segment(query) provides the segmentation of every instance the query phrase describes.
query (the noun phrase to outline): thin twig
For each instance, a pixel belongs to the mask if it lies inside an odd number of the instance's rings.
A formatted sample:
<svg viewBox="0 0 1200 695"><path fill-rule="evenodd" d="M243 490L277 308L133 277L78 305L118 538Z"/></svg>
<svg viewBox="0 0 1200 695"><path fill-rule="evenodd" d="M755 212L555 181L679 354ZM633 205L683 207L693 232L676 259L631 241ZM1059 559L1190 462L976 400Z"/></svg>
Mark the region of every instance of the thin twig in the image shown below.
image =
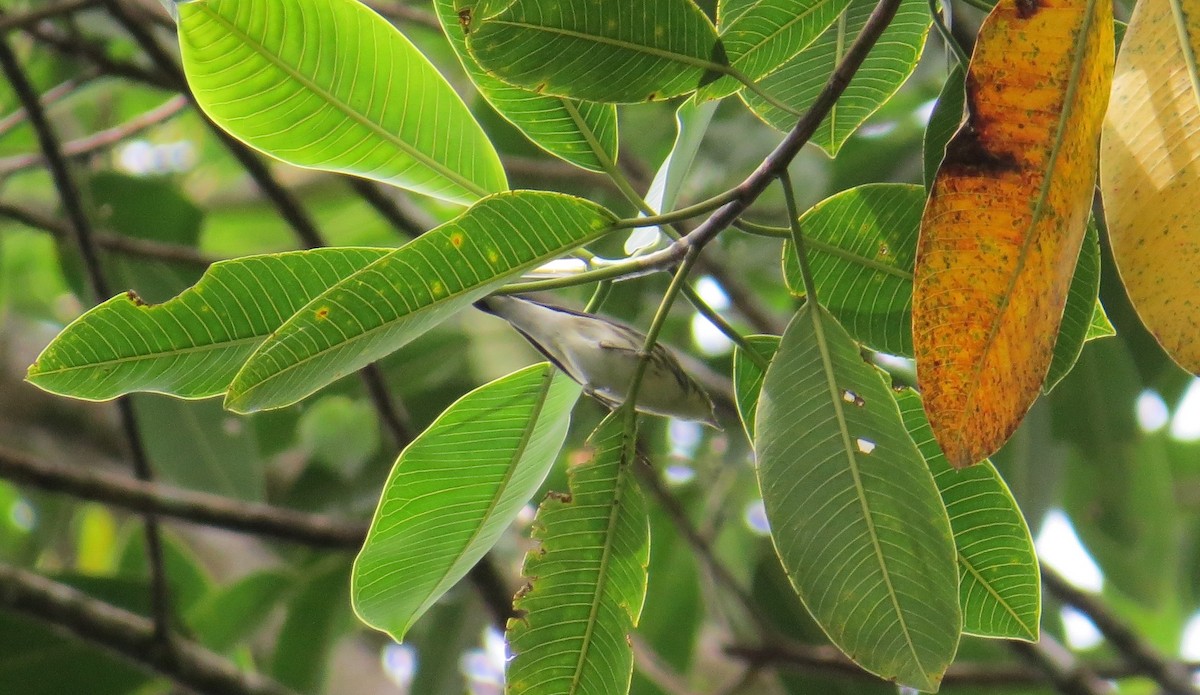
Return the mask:
<svg viewBox="0 0 1200 695"><path fill-rule="evenodd" d="M1127 624L1095 597L1077 588L1056 572L1043 564L1041 570L1043 583L1049 592L1061 601L1075 608L1087 616L1110 644L1134 666L1156 682L1170 695L1194 695L1199 692L1191 678L1191 670L1183 664L1166 658L1144 640Z"/></svg>
<svg viewBox="0 0 1200 695"><path fill-rule="evenodd" d="M67 0L63 2L34 9L18 14L10 14L0 17L0 35L14 29L22 29L45 20L90 9L98 4L98 0Z"/></svg>
<svg viewBox="0 0 1200 695"><path fill-rule="evenodd" d="M106 299L112 294L101 263L100 252L91 223L83 209L80 193L70 173L57 136L47 118L37 94L9 45L6 37L0 36L0 63L14 92L23 104L47 162L47 166L59 195L92 288L98 299ZM147 561L150 571L151 601L155 639L169 652L171 641L171 605L159 526L154 513L143 514ZM128 448L136 478L148 482L154 478L130 399L122 398L116 401L121 426Z"/></svg>
<svg viewBox="0 0 1200 695"><path fill-rule="evenodd" d="M109 232L95 231L95 240L100 247L108 251L155 260L186 264L204 268L221 259L204 255L194 248L182 245L130 237ZM46 232L62 241L70 241L72 233L69 225L44 212L37 211L0 201L0 216L16 221L29 227Z"/></svg>
<svg viewBox="0 0 1200 695"><path fill-rule="evenodd" d="M1079 661L1063 646L1043 631L1039 642L1033 643L1018 641L1011 641L1007 643L1012 651L1041 671L1057 690L1065 695L1100 695L1113 692L1113 688L1103 681L1093 669Z"/></svg>
<svg viewBox="0 0 1200 695"><path fill-rule="evenodd" d="M114 652L144 669L165 676L181 686L205 695L296 695L291 690L257 673L242 672L230 661L192 641L178 638L174 641L172 651L156 648L154 623L144 617L90 597L81 591L12 565L0 563L0 604L3 608L28 615L51 625L75 639Z"/></svg>
<svg viewBox="0 0 1200 695"><path fill-rule="evenodd" d="M45 108L73 93L92 79L97 74L93 71L88 71L88 73L72 77L53 87L48 89L40 95L40 100ZM0 119L0 138L26 121L26 113L24 107L19 107L8 115Z"/></svg>
<svg viewBox="0 0 1200 695"><path fill-rule="evenodd" d="M158 125L180 113L189 104L185 97L179 95L169 99L159 106L124 123L82 138L63 143L62 151L65 156L74 157L89 155L101 150L109 148L151 127ZM20 170L45 164L45 156L38 154L26 154L0 159L0 177Z"/></svg>
<svg viewBox="0 0 1200 695"><path fill-rule="evenodd" d="M397 231L411 239L417 237L426 231L423 225L408 214L377 184L371 181L352 176L345 176L344 178L352 189Z"/></svg>

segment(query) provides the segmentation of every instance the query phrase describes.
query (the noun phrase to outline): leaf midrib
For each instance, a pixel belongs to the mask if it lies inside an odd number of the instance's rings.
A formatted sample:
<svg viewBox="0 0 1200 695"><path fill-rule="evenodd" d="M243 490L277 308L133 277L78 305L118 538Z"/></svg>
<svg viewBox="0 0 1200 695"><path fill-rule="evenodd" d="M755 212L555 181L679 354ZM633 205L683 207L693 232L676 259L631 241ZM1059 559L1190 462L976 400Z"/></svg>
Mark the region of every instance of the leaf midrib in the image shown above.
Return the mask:
<svg viewBox="0 0 1200 695"><path fill-rule="evenodd" d="M768 35L761 41L753 45L739 57L732 61L733 67L738 67L766 45L798 23L814 14L833 0L817 0L814 4L804 11L796 15L790 20L781 25L772 33ZM733 32L749 13L749 11L743 13L720 35L723 40L726 34ZM813 37L808 43L801 47L791 56L787 60L805 49L817 37Z"/></svg>
<svg viewBox="0 0 1200 695"><path fill-rule="evenodd" d="M847 423L833 368L831 351L824 330L824 310L810 298L806 304L812 317L813 330L825 375L831 401L837 418L840 435L862 513L867 526L872 548L897 619L914 662L925 673L925 669L918 654L908 626L898 601L897 593L892 583L869 505L867 501Z"/></svg>
<svg viewBox="0 0 1200 695"><path fill-rule="evenodd" d="M1004 609L1022 628L1029 640L1035 640L1037 636L1036 630L1030 627L1009 603L982 575L970 560L960 551L956 551L959 562L968 572Z"/></svg>
<svg viewBox="0 0 1200 695"><path fill-rule="evenodd" d="M47 376L60 376L71 372L84 370L97 369L107 366L120 365L148 360L164 359L190 353L210 350L215 351L234 348L247 343L262 342L270 334L261 334L253 336L204 345L197 345L184 348L174 348L163 351L115 358L75 365L65 366L47 370L31 371L28 376L32 378Z"/></svg>
<svg viewBox="0 0 1200 695"><path fill-rule="evenodd" d="M434 585L433 589L414 615L418 616L423 614L441 594L442 585L477 540L506 491L519 462L524 456L533 433L537 427L555 376L555 369L547 364L539 391L518 444L510 458L504 475L497 486L496 491L483 514L481 521ZM410 626L405 626L404 633Z"/></svg>
<svg viewBox="0 0 1200 695"><path fill-rule="evenodd" d="M985 342L983 352L973 368L971 378L965 382L977 386L985 363L993 348L1004 318L1011 304L1013 292L1028 260L1030 250L1036 237L1035 233L1044 213L1058 163L1067 123L1075 113L1076 105L1074 98L1079 88L1080 76L1083 69L1083 55L1087 49L1090 31L1095 19L1096 0L1088 0L1085 19L1080 29L1074 52L1072 68L1064 98L1064 106L1057 125L1045 172L1017 260L1017 264L1010 276ZM971 388L968 393L963 413L970 413L981 388ZM964 444L965 432L959 430L960 449L967 450L974 448Z"/></svg>
<svg viewBox="0 0 1200 695"><path fill-rule="evenodd" d="M237 37L252 51L273 65L289 77L316 94L347 117L372 132L377 136L396 147L426 167L451 181L468 192L480 198L487 196L489 192L464 176L435 160L389 132L357 111L268 51L257 40L217 13L206 4L200 4L198 9L212 19L220 24L230 33Z"/></svg>

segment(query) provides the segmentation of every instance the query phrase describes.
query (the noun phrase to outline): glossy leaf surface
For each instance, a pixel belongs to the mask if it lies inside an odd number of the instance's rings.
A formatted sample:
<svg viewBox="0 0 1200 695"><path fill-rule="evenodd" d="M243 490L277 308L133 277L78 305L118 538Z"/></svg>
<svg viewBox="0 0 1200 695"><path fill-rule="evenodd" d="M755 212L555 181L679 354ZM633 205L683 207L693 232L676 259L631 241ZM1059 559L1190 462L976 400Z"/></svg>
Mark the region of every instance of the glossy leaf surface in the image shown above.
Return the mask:
<svg viewBox="0 0 1200 695"><path fill-rule="evenodd" d="M1111 79L1113 43L1111 5L1101 0L1056 0L1034 4L1007 0L998 4L983 25L966 80L967 120L948 146L923 217L914 282L914 345L920 384L931 426L951 465L970 466L995 452L1011 435L1039 393L1052 360L1054 345L1092 202L1099 135Z"/></svg>
<svg viewBox="0 0 1200 695"><path fill-rule="evenodd" d="M365 543L356 560L352 577L352 600L356 613L367 623L402 641L414 621L470 570L497 541L545 479L561 447L580 388L546 362L496 380L469 393L452 405L399 456L386 483Z"/></svg>
<svg viewBox="0 0 1200 695"><path fill-rule="evenodd" d="M135 391L148 391L188 398L203 398L223 394L241 365L266 337L311 299L344 278L386 256L390 249L325 249L247 257L213 264L197 285L161 305L146 305L134 294L121 294L94 308L66 327L32 364L26 377L34 384L53 393L91 400L106 400Z"/></svg>
<svg viewBox="0 0 1200 695"><path fill-rule="evenodd" d="M508 187L495 149L455 92L423 55L390 24L356 0L199 0L178 4L180 45L187 79L201 109L221 127L258 150L295 165L363 176L464 205Z"/></svg>
<svg viewBox="0 0 1200 695"><path fill-rule="evenodd" d="M546 192L520 191L489 196L458 217L350 275L309 302L259 346L229 386L225 407L241 412L285 406L391 352L526 270L596 238L608 231L615 218L600 206L578 198Z"/></svg>

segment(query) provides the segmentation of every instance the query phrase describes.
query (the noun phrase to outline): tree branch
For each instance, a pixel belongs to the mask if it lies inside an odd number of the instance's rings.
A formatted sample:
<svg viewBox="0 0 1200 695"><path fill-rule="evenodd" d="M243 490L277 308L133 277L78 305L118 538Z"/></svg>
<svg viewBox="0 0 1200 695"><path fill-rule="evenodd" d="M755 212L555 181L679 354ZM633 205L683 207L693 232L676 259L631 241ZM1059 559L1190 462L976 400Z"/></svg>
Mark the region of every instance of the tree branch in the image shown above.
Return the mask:
<svg viewBox="0 0 1200 695"><path fill-rule="evenodd" d="M1008 642L1009 649L1041 671L1057 690L1065 695L1099 695L1112 692L1113 688L1106 683L1088 666L1081 663L1064 647L1050 636L1043 632L1038 643L1015 641Z"/></svg>
<svg viewBox="0 0 1200 695"><path fill-rule="evenodd" d="M147 670L163 675L180 685L206 695L296 695L291 690L259 674L242 672L226 659L192 641L176 638L171 649L165 649L156 641L154 624L144 617L90 597L74 588L20 568L0 562L0 606L35 618L51 625L75 639L97 646L121 656Z"/></svg>
<svg viewBox="0 0 1200 695"><path fill-rule="evenodd" d="M66 1L34 9L18 14L10 14L0 17L0 35L14 29L22 29L33 25L45 20L93 8L98 4L98 0L66 0Z"/></svg>
<svg viewBox="0 0 1200 695"><path fill-rule="evenodd" d="M79 191L69 171L57 136L47 118L37 94L9 45L6 36L0 35L0 64L14 92L23 105L36 134L67 217L92 288L99 299L107 299L111 294L101 262L99 250L91 223L83 209ZM171 639L170 625L172 612L159 526L154 513L144 513L143 518L147 560L151 577L151 601L155 638L169 650ZM128 447L136 477L145 482L152 481L153 473L141 437L131 401L126 397L116 401L121 427Z"/></svg>
<svg viewBox="0 0 1200 695"><path fill-rule="evenodd" d="M1053 570L1043 564L1041 570L1043 583L1049 592L1061 601L1085 614L1114 648L1118 651L1135 667L1157 682L1170 695L1193 695L1200 692L1192 682L1191 669L1179 662L1170 660L1160 654L1097 598L1075 587Z"/></svg>

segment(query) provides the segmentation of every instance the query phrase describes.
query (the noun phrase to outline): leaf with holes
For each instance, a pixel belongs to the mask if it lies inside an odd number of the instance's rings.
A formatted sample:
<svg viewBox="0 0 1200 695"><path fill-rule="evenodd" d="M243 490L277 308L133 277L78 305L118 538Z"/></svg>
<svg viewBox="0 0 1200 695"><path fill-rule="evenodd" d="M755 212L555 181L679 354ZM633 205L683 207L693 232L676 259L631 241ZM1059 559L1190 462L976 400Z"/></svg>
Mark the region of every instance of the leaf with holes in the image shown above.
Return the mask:
<svg viewBox="0 0 1200 695"><path fill-rule="evenodd" d="M617 158L618 134L616 110L613 106L540 95L505 83L485 72L468 52L466 38L454 0L436 0L435 7L444 31L464 68L482 95L497 112L516 127L535 144L552 154L579 167L598 172L611 168Z"/></svg>
<svg viewBox="0 0 1200 695"><path fill-rule="evenodd" d="M178 4L180 45L186 77L200 107L216 123L242 141L267 154L298 166L341 172L385 182L463 205L507 188L504 172L493 146L456 93L419 50L385 20L355 0L200 0Z"/></svg>
<svg viewBox="0 0 1200 695"><path fill-rule="evenodd" d="M720 37L732 67L750 81L756 81L769 74L805 48L830 27L849 4L850 0L760 0L756 2L736 1L720 3L718 15L721 20ZM717 99L736 92L743 85L731 77L725 77L699 91L697 99Z"/></svg>
<svg viewBox="0 0 1200 695"><path fill-rule="evenodd" d="M354 609L363 621L402 641L411 624L472 568L497 541L545 479L565 438L571 410L580 393L580 387L545 362L498 379L463 396L402 452L386 482L365 543L355 562L351 590Z"/></svg>
<svg viewBox="0 0 1200 695"><path fill-rule="evenodd" d="M633 661L629 635L638 622L646 593L649 556L649 523L645 503L632 472L633 442L625 435L623 417L608 417L589 438L590 460L569 469L569 494L550 493L540 506L534 524L533 537L540 547L527 555L523 572L529 581L513 605L519 616L509 621L507 635L513 657L508 667L506 692L512 695L605 695L628 692Z"/></svg>
<svg viewBox="0 0 1200 695"><path fill-rule="evenodd" d="M964 471L957 471L948 464L932 434L919 395L910 388L895 394L904 423L931 470L947 510L954 535L960 575L959 597L964 619L963 632L981 636L1034 641L1038 640L1041 603L1039 566L1029 530L1013 496L990 461Z"/></svg>
<svg viewBox="0 0 1200 695"><path fill-rule="evenodd" d="M612 0L565 5L557 0L512 0L495 9L476 4L468 22L467 48L483 68L508 83L540 93L599 102L629 103L668 98L688 93L718 78L729 67L711 20L690 0Z"/></svg>
<svg viewBox="0 0 1200 695"><path fill-rule="evenodd" d="M853 132L900 88L914 70L922 52L931 23L927 1L919 0L902 0L895 16L840 98L810 140L833 157ZM832 27L809 46L757 84L766 92L799 113L807 110L822 90L846 51L861 31L876 4L875 0L852 0ZM769 104L764 98L744 89L739 95L757 116L773 127L786 132L795 125L796 115Z"/></svg>
<svg viewBox="0 0 1200 695"><path fill-rule="evenodd" d="M1104 124L1100 168L1109 235L1116 263L1137 314L1169 355L1187 371L1200 375L1200 245L1200 216L1196 204L1196 187L1200 182L1200 131L1196 126L1200 113L1200 65L1196 59L1200 44L1200 5L1194 0L1142 0L1135 9L1117 62L1110 108Z"/></svg>
<svg viewBox="0 0 1200 695"><path fill-rule="evenodd" d="M328 384L391 353L425 331L528 270L609 232L615 217L595 203L560 194L534 191L518 191L494 195L478 202L454 220L429 231L412 242L347 277L310 301L260 345L235 377L227 392L226 407L239 412L281 407L294 403Z"/></svg>
<svg viewBox="0 0 1200 695"><path fill-rule="evenodd" d="M331 248L239 258L213 264L195 286L161 305L146 305L133 293L123 293L95 307L70 324L46 347L28 371L27 380L46 391L75 398L102 401L140 390L186 398L206 398L224 393L241 365L266 338L311 299L343 279L391 253L391 249Z"/></svg>
<svg viewBox="0 0 1200 695"><path fill-rule="evenodd" d="M827 311L809 301L793 318L767 371L757 409L755 445L759 481L775 547L801 600L835 645L871 673L920 690L935 691L957 648L962 623L955 550L949 521L931 473L904 426L897 405L879 371L862 360L856 343Z"/></svg>
<svg viewBox="0 0 1200 695"><path fill-rule="evenodd" d="M1092 203L1100 132L1112 76L1113 26L1110 3L1100 0L1002 0L983 23L966 79L967 120L948 145L923 216L914 281L913 335L918 378L931 426L951 465L962 468L994 453L1011 435L1037 397L1052 362L1055 342Z"/></svg>

